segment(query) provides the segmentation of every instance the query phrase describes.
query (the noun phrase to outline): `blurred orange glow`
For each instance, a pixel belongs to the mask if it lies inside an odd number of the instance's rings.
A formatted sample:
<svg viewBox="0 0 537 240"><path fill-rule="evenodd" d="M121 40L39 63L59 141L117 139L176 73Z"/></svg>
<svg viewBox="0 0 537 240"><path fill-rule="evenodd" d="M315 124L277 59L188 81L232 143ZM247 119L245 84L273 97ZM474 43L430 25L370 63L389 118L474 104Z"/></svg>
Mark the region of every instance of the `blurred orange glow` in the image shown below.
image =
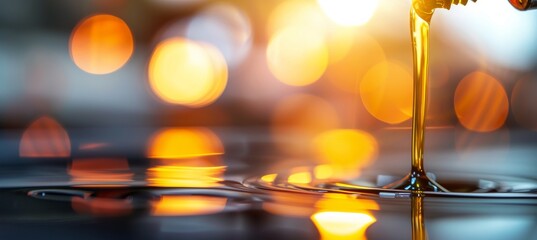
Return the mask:
<svg viewBox="0 0 537 240"><path fill-rule="evenodd" d="M364 213L342 212L336 212L324 211L322 212L318 212L311 216L311 219L317 228L323 240L340 240L344 239L355 240L366 239L365 232L370 225L377 221L371 214Z"/></svg>
<svg viewBox="0 0 537 240"><path fill-rule="evenodd" d="M333 63L338 61L346 55L353 43L354 29L347 28L338 26L329 21L323 14L318 5L311 1L305 0L288 0L281 3L272 11L267 24L267 34L272 37L279 32L289 28L294 29L300 32L304 32L323 38L327 47L329 62Z"/></svg>
<svg viewBox="0 0 537 240"><path fill-rule="evenodd" d="M227 83L228 73L226 61L220 52L214 47L208 44L196 42L181 38L171 38L160 43L155 49L151 57L148 68L149 83L153 91L159 98L168 103L179 104L191 107L201 107L209 104L217 100L223 92Z"/></svg>
<svg viewBox="0 0 537 240"><path fill-rule="evenodd" d="M314 168L314 174L316 179L326 179L331 178L334 174L334 170L332 166L327 164L328 165L319 165Z"/></svg>
<svg viewBox="0 0 537 240"><path fill-rule="evenodd" d="M218 136L208 129L204 128L169 128L158 131L149 139L147 155L151 159L155 166L147 169L147 180L149 185L165 187L206 187L217 186L223 179L223 174L226 168L222 163L221 156L224 152L224 148Z"/></svg>
<svg viewBox="0 0 537 240"><path fill-rule="evenodd" d="M345 178L356 177L360 172L362 167L368 165L371 161L375 159L378 154L378 145L376 139L371 135L363 131L347 129L338 129L325 132L314 138L312 148L318 160L322 163L327 164L332 172L331 175L340 178ZM328 174L327 169L323 170L323 174L319 168L320 176Z"/></svg>
<svg viewBox="0 0 537 240"><path fill-rule="evenodd" d="M339 127L340 123L337 111L326 101L314 95L298 94L283 99L277 106L274 111L272 119L272 129L275 136L288 138L293 137L302 138L304 139L295 141L282 143L279 147L289 153L294 153L301 154L310 150L309 139L322 132L331 129Z"/></svg>
<svg viewBox="0 0 537 240"><path fill-rule="evenodd" d="M224 210L228 199L222 197L208 196L162 196L159 200L153 203L151 213L154 216L178 216L201 215L214 214L220 212Z"/></svg>
<svg viewBox="0 0 537 240"><path fill-rule="evenodd" d="M341 194L327 194L314 205L319 210L311 216L311 219L321 234L321 239L366 239L365 232L370 225L376 222L376 218L367 210L379 210L379 206L375 201L364 199L355 199L351 198L347 195Z"/></svg>
<svg viewBox="0 0 537 240"><path fill-rule="evenodd" d="M364 33L358 33L356 37L350 39L354 41L353 46L343 58L335 64L329 67L326 73L327 78L339 89L348 92L355 93L359 93L360 82L368 70L378 63L385 61L385 54L383 49L379 43L372 37Z"/></svg>
<svg viewBox="0 0 537 240"><path fill-rule="evenodd" d="M455 92L454 100L455 112L461 124L467 129L478 132L488 132L493 131L501 127L507 118L509 105L507 95L504 88L498 80L491 76L483 72L475 71L462 79Z"/></svg>
<svg viewBox="0 0 537 240"><path fill-rule="evenodd" d="M412 114L412 77L409 71L404 67L395 63L389 62L382 62L371 68L365 75L360 85L360 92L362 100L368 112L381 121L392 124L400 123L411 118Z"/></svg>
<svg viewBox="0 0 537 240"><path fill-rule="evenodd" d="M191 157L208 156L221 155L224 153L224 149L220 140L211 130L204 128L166 128L155 133L149 140L147 156L150 158L170 159L193 158Z"/></svg>
<svg viewBox="0 0 537 240"><path fill-rule="evenodd" d="M537 102L537 83L533 76L527 76L517 81L512 91L511 100L511 108L516 121L522 126L533 130L537 130L537 107L535 106Z"/></svg>
<svg viewBox="0 0 537 240"><path fill-rule="evenodd" d="M289 183L296 184L307 184L311 182L312 181L312 177L310 172L306 169L298 169L292 171L296 173L293 173L289 176L287 180Z"/></svg>
<svg viewBox="0 0 537 240"><path fill-rule="evenodd" d="M90 158L86 159L74 159L68 171L69 175L72 177L72 181L76 184L107 186L116 186L119 184L124 184L132 181L133 173L129 170L128 160L121 158Z"/></svg>
<svg viewBox="0 0 537 240"><path fill-rule="evenodd" d="M102 14L89 17L81 21L75 28L72 33L70 41L70 50L71 56L76 65L83 70L89 73L96 74L105 74L113 72L122 67L128 61L132 54L134 47L133 38L130 29L124 21L117 17L111 15Z"/></svg>
<svg viewBox="0 0 537 240"><path fill-rule="evenodd" d="M69 157L71 152L71 144L70 139L65 129L55 120L47 116L43 116L34 121L27 127L22 136L19 147L19 153L20 157Z"/></svg>
<svg viewBox="0 0 537 240"><path fill-rule="evenodd" d="M362 25L368 22L374 14L378 6L378 1L376 0L361 1L351 0L317 0L318 4L326 15L332 20L337 23L341 25L348 26L357 26Z"/></svg>
<svg viewBox="0 0 537 240"><path fill-rule="evenodd" d="M324 38L318 35L317 31L310 31L306 28L290 27L278 32L271 38L267 48L267 61L269 69L276 78L287 85L296 86L303 86L311 84L316 81L322 76L328 65L328 50Z"/></svg>
<svg viewBox="0 0 537 240"><path fill-rule="evenodd" d="M262 175L261 180L267 183L270 183L274 182L275 178L276 180L277 174L268 174L263 176Z"/></svg>

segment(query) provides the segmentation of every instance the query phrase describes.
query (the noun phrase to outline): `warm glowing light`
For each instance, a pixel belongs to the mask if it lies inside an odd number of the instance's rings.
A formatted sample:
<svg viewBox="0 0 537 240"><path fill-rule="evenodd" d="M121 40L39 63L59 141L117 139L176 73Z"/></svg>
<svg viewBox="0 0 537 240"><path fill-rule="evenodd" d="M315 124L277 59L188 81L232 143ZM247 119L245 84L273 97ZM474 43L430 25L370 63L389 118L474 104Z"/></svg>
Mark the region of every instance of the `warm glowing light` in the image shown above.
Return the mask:
<svg viewBox="0 0 537 240"><path fill-rule="evenodd" d="M340 178L353 177L357 176L360 172L361 168L369 164L378 155L378 145L376 139L368 133L359 130L343 129L339 129L335 130L330 130L319 135L314 139L312 148L314 151L319 161L328 165L329 165L333 175Z"/></svg>
<svg viewBox="0 0 537 240"><path fill-rule="evenodd" d="M277 174L268 174L263 176L262 175L261 180L265 182L270 183L274 182L275 178L276 180Z"/></svg>
<svg viewBox="0 0 537 240"><path fill-rule="evenodd" d="M353 37L355 33L354 29L338 26L329 21L322 12L318 5L311 1L305 0L288 0L282 2L274 9L269 17L266 29L268 36L275 36L275 34L285 29L290 28L300 32L307 32L309 34L324 38L325 43L328 51L329 61L331 63L337 62L346 55L353 43Z"/></svg>
<svg viewBox="0 0 537 240"><path fill-rule="evenodd" d="M290 183L297 184L307 184L311 182L312 181L312 177L310 172L299 172L291 174L288 178L288 182Z"/></svg>
<svg viewBox="0 0 537 240"><path fill-rule="evenodd" d="M511 100L511 108L516 121L522 126L530 129L537 130L537 108L535 105L537 101L537 82L534 76L527 76L517 81L512 91Z"/></svg>
<svg viewBox="0 0 537 240"><path fill-rule="evenodd" d="M288 27L277 33L271 38L267 47L267 61L269 69L277 79L286 84L293 86L303 86L311 84L316 81L322 76L328 65L328 50L324 38L318 35L316 31L309 31L309 29L294 28Z"/></svg>
<svg viewBox="0 0 537 240"><path fill-rule="evenodd" d="M221 157L224 152L224 148L218 136L208 129L204 128L169 128L158 131L149 140L147 156L151 158L155 166L147 169L147 178L148 184L152 186L171 187L209 187L218 186L219 182L223 180L223 175L226 169L222 162Z"/></svg>
<svg viewBox="0 0 537 240"><path fill-rule="evenodd" d="M154 216L180 216L201 215L214 214L220 212L224 210L228 199L222 197L204 196L162 196L159 200L153 203L151 213Z"/></svg>
<svg viewBox="0 0 537 240"><path fill-rule="evenodd" d="M314 174L316 179L327 179L333 176L334 174L334 170L332 166L328 165L319 165L314 168Z"/></svg>
<svg viewBox="0 0 537 240"><path fill-rule="evenodd" d="M224 149L220 140L211 130L204 128L166 128L155 133L149 140L147 156L150 158L171 159L191 158L193 157L223 155Z"/></svg>
<svg viewBox="0 0 537 240"><path fill-rule="evenodd" d="M24 132L21 139L19 149L19 156L24 157L69 157L71 152L71 143L68 135L65 129L55 120L47 116L43 116L31 123Z"/></svg>
<svg viewBox="0 0 537 240"><path fill-rule="evenodd" d="M117 17L111 15L102 14L89 17L81 21L75 28L72 33L70 41L70 51L72 59L78 67L87 72L94 74L105 74L113 72L122 67L132 55L134 46L133 39L130 29L124 21Z"/></svg>
<svg viewBox="0 0 537 240"><path fill-rule="evenodd" d="M367 239L365 236L365 232L368 227L376 221L374 217L368 214L364 213L342 212L318 212L311 216L312 221L318 229L323 240L347 239L351 240Z"/></svg>
<svg viewBox="0 0 537 240"><path fill-rule="evenodd" d="M386 57L382 46L372 37L360 31L354 39L354 44L342 59L328 68L326 75L330 82L335 85L339 89L348 92L355 93L359 93L360 82L367 71L377 64L385 61Z"/></svg>
<svg viewBox="0 0 537 240"><path fill-rule="evenodd" d="M379 210L379 205L374 201L366 199L356 199L344 194L325 194L314 206L319 210L311 216L311 219L321 234L321 239L366 239L365 232L370 225L376 222L376 218L368 211L373 210Z"/></svg>
<svg viewBox="0 0 537 240"><path fill-rule="evenodd" d="M163 100L170 103L183 105L193 107L199 107L207 105L218 99L226 87L228 74L226 62L221 53L214 47L210 45L181 38L173 38L164 41L159 44L154 51L151 57L148 68L149 82L154 93Z"/></svg>
<svg viewBox="0 0 537 240"><path fill-rule="evenodd" d="M389 62L384 62L376 65L369 70L365 75L360 85L360 92L362 100L368 112L378 119L387 123L394 124L403 122L411 118L412 114L412 77L409 71L405 68L395 63Z"/></svg>
<svg viewBox="0 0 537 240"><path fill-rule="evenodd" d="M272 125L273 134L276 136L289 138L290 137L302 138L305 140L300 140L288 142L284 142L278 141L280 148L288 153L293 153L299 155L310 151L310 147L309 142L311 138L320 133L327 130L339 127L340 121L336 110L326 101L316 96L304 94L300 94L284 98L277 106L274 111L272 119Z"/></svg>
<svg viewBox="0 0 537 240"><path fill-rule="evenodd" d="M72 181L78 185L82 184L86 185L111 186L117 186L117 184L124 184L132 181L133 174L129 168L128 162L126 159L118 158L89 158L87 159L74 159L68 171L69 175L72 177Z"/></svg>
<svg viewBox="0 0 537 240"><path fill-rule="evenodd" d="M484 72L476 71L464 77L456 88L454 99L455 112L461 124L466 128L473 131L482 132L488 132L493 131L501 127L507 118L509 105L507 95L504 88L498 80Z"/></svg>
<svg viewBox="0 0 537 240"><path fill-rule="evenodd" d="M330 19L339 24L346 26L357 26L362 25L368 22L374 14L378 6L378 1L376 0L359 1L355 0L317 0L318 3L323 11Z"/></svg>
<svg viewBox="0 0 537 240"><path fill-rule="evenodd" d="M71 200L71 206L74 211L80 214L87 214L97 216L110 217L114 217L127 215L131 213L133 208L131 202L127 200L123 199L110 198L102 197L98 197L89 199L85 199L78 197L73 197Z"/></svg>

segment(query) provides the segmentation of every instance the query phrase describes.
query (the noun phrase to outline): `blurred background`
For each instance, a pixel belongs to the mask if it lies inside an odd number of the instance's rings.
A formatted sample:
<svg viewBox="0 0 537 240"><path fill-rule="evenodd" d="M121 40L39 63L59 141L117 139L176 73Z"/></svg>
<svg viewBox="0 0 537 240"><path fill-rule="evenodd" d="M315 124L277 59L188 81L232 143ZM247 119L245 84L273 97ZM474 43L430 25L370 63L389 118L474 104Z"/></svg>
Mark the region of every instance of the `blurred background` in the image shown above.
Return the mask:
<svg viewBox="0 0 537 240"><path fill-rule="evenodd" d="M412 58L409 28L410 0L331 1L327 0L214 1L194 0L175 0L111 1L25 0L0 2L0 126L3 130L4 163L13 158L82 156L84 151L112 148L138 156L159 158L230 152L225 139L247 143L259 133L276 142L274 148L263 148L265 153L276 150L292 157L309 157L355 169L394 147L408 153L409 149L412 87ZM429 133L427 147L441 146L449 151L464 151L469 148L507 146L514 141L510 134L511 130L530 134L519 139L520 144L534 146L537 127L537 44L537 12L519 12L503 0L484 0L466 5L437 10L431 24L430 91L427 121ZM435 137L434 130L447 134L453 138ZM241 145L230 150L241 152ZM247 136L234 136L239 131Z"/></svg>

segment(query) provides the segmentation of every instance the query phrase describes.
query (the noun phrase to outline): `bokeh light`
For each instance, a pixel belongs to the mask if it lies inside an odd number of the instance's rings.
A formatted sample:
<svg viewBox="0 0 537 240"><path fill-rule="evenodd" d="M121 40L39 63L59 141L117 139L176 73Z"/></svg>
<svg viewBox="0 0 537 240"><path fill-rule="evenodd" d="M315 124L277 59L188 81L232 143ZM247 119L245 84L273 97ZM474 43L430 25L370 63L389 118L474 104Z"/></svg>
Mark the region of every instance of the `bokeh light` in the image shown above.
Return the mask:
<svg viewBox="0 0 537 240"><path fill-rule="evenodd" d="M209 187L218 186L223 177L226 168L221 159L224 149L220 139L211 130L204 128L167 128L157 132L149 139L147 155L151 160L153 166L147 170L147 183L152 186L169 187Z"/></svg>
<svg viewBox="0 0 537 240"><path fill-rule="evenodd" d="M378 0L359 1L353 0L316 0L325 14L332 20L337 23L341 25L348 26L357 26L362 25L368 22L374 14L378 6Z"/></svg>
<svg viewBox="0 0 537 240"><path fill-rule="evenodd" d="M22 136L19 147L19 155L22 157L43 157L47 158L60 157L69 157L71 154L71 142L69 136L64 128L55 120L47 116L42 116L34 121L27 127Z"/></svg>
<svg viewBox="0 0 537 240"><path fill-rule="evenodd" d="M214 47L208 44L200 43L182 38L172 38L162 42L157 46L152 55L149 63L148 72L149 82L153 92L165 102L193 107L201 107L209 104L218 99L225 89L227 82L228 73L226 61L220 52Z"/></svg>
<svg viewBox="0 0 537 240"><path fill-rule="evenodd" d="M233 67L242 62L248 53L252 45L252 31L249 19L242 11L232 5L221 3L216 4L212 4L191 19L186 28L186 38L196 41L209 43L217 48L221 52L229 66Z"/></svg>
<svg viewBox="0 0 537 240"><path fill-rule="evenodd" d="M125 22L119 18L111 15L103 14L99 14L87 18L81 21L75 28L72 33L70 41L70 51L72 59L79 68L89 73L96 74L105 74L113 72L122 67L129 59L133 53L134 45L133 37L129 28Z"/></svg>
<svg viewBox="0 0 537 240"><path fill-rule="evenodd" d="M363 131L348 129L337 129L325 132L314 138L312 148L315 152L315 154L320 163L330 166L331 170L319 168L315 171L317 175L328 175L332 171L331 176L339 178L349 178L358 176L362 168L370 164L372 160L376 159L378 152L378 144L375 138L371 135Z"/></svg>
<svg viewBox="0 0 537 240"><path fill-rule="evenodd" d="M279 81L292 86L303 86L311 84L319 79L324 73L328 64L328 50L324 38L318 35L317 31L309 31L309 29L288 27L277 33L271 38L267 48L267 62L270 70Z"/></svg>
<svg viewBox="0 0 537 240"><path fill-rule="evenodd" d="M482 132L488 132L493 131L501 127L506 120L508 114L509 106L507 95L504 88L500 82L492 76L480 71L476 71L469 74L460 81L455 92L454 101L455 111L460 123L466 128L473 131Z"/></svg>
<svg viewBox="0 0 537 240"><path fill-rule="evenodd" d="M511 109L517 123L522 126L529 129L537 130L537 106L536 108L537 100L537 82L534 76L525 76L517 81L512 91L511 98Z"/></svg>
<svg viewBox="0 0 537 240"><path fill-rule="evenodd" d="M360 82L367 71L377 64L385 61L386 57L382 47L375 38L365 33L360 32L353 36L354 45L349 50L345 57L327 69L326 75L329 81L335 85L340 90L353 93L359 93Z"/></svg>
<svg viewBox="0 0 537 240"><path fill-rule="evenodd" d="M149 158L168 159L183 159L195 157L221 155L224 153L224 149L220 140L212 131L206 128L165 128L155 133L149 141L147 155Z"/></svg>
<svg viewBox="0 0 537 240"><path fill-rule="evenodd" d="M171 195L167 196L163 196L159 199L157 201L153 201L152 204L151 215L156 216L180 216L203 215L212 214L217 213L223 211L227 203L227 199L223 197L209 196L182 196L178 195L176 196Z"/></svg>
<svg viewBox="0 0 537 240"><path fill-rule="evenodd" d="M371 68L365 75L360 84L360 94L364 105L369 113L381 121L392 124L400 123L411 118L412 114L412 77L409 71L404 67L396 63L390 62L382 62Z"/></svg>
<svg viewBox="0 0 537 240"><path fill-rule="evenodd" d="M354 29L337 25L330 21L323 13L319 6L312 1L304 0L288 0L280 3L270 14L267 24L267 36L271 37L287 28L291 28L303 32L307 32L314 35L318 38L323 38L328 52L329 63L333 63L337 62L345 56L353 44L353 37L355 33Z"/></svg>

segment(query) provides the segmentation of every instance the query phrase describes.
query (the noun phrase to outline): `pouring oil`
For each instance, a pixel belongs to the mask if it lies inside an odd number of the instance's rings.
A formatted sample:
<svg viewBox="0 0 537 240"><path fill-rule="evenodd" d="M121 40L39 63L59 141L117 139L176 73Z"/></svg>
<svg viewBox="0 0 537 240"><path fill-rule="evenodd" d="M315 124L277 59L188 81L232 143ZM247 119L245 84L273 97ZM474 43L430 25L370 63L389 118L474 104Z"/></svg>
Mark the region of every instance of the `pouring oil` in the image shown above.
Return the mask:
<svg viewBox="0 0 537 240"><path fill-rule="evenodd" d="M412 130L411 153L411 171L406 177L399 181L385 187L415 191L440 191L447 192L447 190L426 175L423 164L424 160L425 117L426 116L427 100L428 69L429 63L429 31L431 18L436 8L444 8L449 9L452 4L466 4L469 0L445 0L441 1L421 0L413 0L410 15L411 34L413 55L413 107Z"/></svg>

